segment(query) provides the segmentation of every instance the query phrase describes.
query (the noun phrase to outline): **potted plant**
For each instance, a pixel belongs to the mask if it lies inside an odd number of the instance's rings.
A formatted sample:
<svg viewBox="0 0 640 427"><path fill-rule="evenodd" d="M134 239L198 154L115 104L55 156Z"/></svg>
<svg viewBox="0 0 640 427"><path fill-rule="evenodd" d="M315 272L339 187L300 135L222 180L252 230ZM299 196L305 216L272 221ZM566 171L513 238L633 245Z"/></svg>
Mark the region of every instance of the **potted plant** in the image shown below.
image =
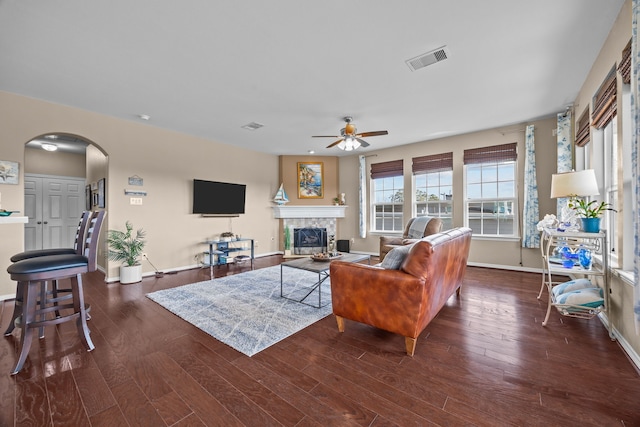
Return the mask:
<svg viewBox="0 0 640 427"><path fill-rule="evenodd" d="M231 232L224 232L220 234L220 240L223 241L229 242L233 240L234 234Z"/></svg>
<svg viewBox="0 0 640 427"><path fill-rule="evenodd" d="M284 234L284 252L285 257L287 257L291 255L291 235L289 227L285 227Z"/></svg>
<svg viewBox="0 0 640 427"><path fill-rule="evenodd" d="M581 217L583 231L588 232L594 232L596 233L600 231L600 224L601 216L606 210L615 211L608 202L599 202L595 200L588 202L582 199L575 199L570 202L569 206Z"/></svg>
<svg viewBox="0 0 640 427"><path fill-rule="evenodd" d="M140 229L133 233L133 226L128 220L125 226L127 231L113 230L108 231L107 241L109 249L108 254L108 259L115 261L122 261L123 263L120 268L120 283L125 284L140 282L142 279L142 268L139 260L143 253L143 250L146 244L145 237L145 231Z"/></svg>

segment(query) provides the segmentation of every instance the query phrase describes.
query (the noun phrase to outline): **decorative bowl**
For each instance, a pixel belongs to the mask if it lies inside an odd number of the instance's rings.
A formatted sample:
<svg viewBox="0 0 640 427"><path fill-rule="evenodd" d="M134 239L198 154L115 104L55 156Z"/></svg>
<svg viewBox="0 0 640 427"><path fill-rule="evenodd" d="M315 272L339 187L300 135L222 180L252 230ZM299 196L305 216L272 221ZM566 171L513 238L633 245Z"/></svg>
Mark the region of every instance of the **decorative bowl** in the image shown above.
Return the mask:
<svg viewBox="0 0 640 427"><path fill-rule="evenodd" d="M11 211L1 210L0 213L0 217L4 217L9 216L15 211Z"/></svg>
<svg viewBox="0 0 640 427"><path fill-rule="evenodd" d="M326 262L342 258L343 255L339 253L334 253L334 254L323 252L325 253L317 253L312 255L311 258L314 261L322 262Z"/></svg>

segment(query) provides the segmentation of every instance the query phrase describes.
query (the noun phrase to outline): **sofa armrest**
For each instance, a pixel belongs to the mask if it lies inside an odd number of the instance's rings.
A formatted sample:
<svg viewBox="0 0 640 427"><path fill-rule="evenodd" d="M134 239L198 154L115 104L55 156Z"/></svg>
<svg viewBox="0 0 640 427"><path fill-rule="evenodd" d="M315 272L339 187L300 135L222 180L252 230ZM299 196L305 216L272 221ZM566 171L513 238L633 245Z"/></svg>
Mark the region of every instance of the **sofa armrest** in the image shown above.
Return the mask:
<svg viewBox="0 0 640 427"><path fill-rule="evenodd" d="M421 240L422 239L413 239L407 238L402 240L402 245L409 245L417 242Z"/></svg>
<svg viewBox="0 0 640 427"><path fill-rule="evenodd" d="M402 245L403 237L399 236L381 236L380 239L380 246L387 245Z"/></svg>
<svg viewBox="0 0 640 427"><path fill-rule="evenodd" d="M424 295L424 280L398 270L387 270L368 265L338 261L333 261L330 266L330 273L333 313L338 316L372 326L407 337L416 338L420 332L418 320L425 306L422 300Z"/></svg>
<svg viewBox="0 0 640 427"><path fill-rule="evenodd" d="M390 250L397 246L402 246L403 237L399 236L381 236L379 245L379 254L380 262L382 262L387 254Z"/></svg>

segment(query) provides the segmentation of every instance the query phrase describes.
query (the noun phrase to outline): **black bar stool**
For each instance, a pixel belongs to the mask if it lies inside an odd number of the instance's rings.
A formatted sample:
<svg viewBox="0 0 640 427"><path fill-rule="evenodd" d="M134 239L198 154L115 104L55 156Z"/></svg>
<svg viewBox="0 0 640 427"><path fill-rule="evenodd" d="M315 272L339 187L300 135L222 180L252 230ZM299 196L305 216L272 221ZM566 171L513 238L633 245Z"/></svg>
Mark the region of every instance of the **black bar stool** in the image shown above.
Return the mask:
<svg viewBox="0 0 640 427"><path fill-rule="evenodd" d="M94 349L87 323L87 312L88 306L85 305L82 281L82 274L95 271L97 267L97 246L100 232L106 211L93 212L89 220L82 246L82 254L69 254L42 256L23 260L13 263L7 270L13 280L17 281L23 292L23 302L21 319L19 325L21 332L20 355L11 374L16 374L21 370L28 355L33 338L33 329L75 320L79 334L89 351ZM71 283L71 302L64 304L59 304L59 298L47 298L47 294L41 290L45 282L69 278ZM49 314L55 311L60 312L60 315L52 318ZM70 309L71 313L61 311Z"/></svg>
<svg viewBox="0 0 640 427"><path fill-rule="evenodd" d="M84 211L80 219L76 234L73 248L57 248L34 250L22 252L14 255L10 258L10 262L18 262L24 260L43 256L75 254L82 255L83 245L87 224L92 212L90 211ZM16 320L21 317L24 294L24 288L18 283L17 285L14 309L10 323L4 334L6 336L10 335L15 328ZM52 289L51 293L54 298L58 298L58 293L64 293L71 297L71 289L59 289L57 280L52 281ZM45 281L41 290L41 294L45 293L44 297L41 296L41 301L44 301L47 291L47 284ZM44 338L44 328L40 328L39 338Z"/></svg>

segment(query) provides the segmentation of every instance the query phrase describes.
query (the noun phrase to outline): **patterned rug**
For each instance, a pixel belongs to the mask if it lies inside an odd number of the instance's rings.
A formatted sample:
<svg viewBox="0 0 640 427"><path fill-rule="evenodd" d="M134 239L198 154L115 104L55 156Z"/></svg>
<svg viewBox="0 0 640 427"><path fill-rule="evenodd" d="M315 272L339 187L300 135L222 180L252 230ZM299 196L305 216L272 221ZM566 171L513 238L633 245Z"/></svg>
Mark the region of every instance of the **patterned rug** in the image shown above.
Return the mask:
<svg viewBox="0 0 640 427"><path fill-rule="evenodd" d="M328 303L325 307L317 308L280 297L280 265L247 272L151 293L145 295L168 310L224 343L248 356L255 354L325 317L332 313L329 278L322 285L322 304ZM318 274L302 270L284 267L284 293L304 296L318 279ZM314 290L305 301L316 305L318 301L318 290Z"/></svg>

